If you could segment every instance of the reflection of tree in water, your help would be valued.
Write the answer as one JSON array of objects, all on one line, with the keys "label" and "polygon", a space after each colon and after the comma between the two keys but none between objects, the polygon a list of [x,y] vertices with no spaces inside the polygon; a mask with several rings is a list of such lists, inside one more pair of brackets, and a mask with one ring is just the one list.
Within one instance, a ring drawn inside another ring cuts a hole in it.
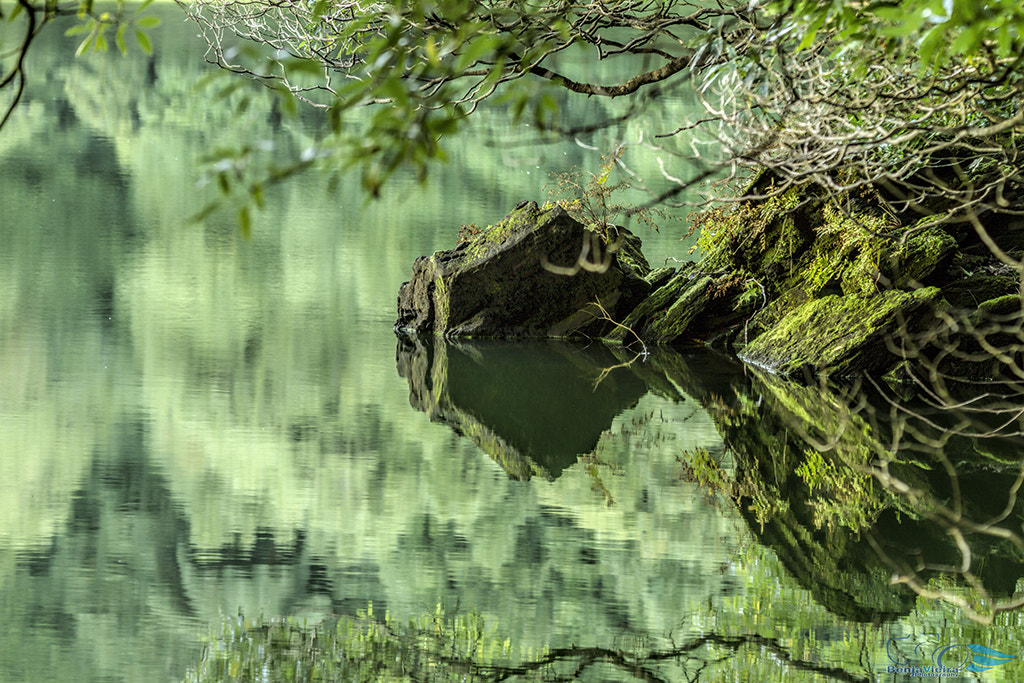
[{"label": "reflection of tree in water", "polygon": [[673,359],[660,365],[684,391],[697,398],[714,419],[736,464],[731,477],[706,453],[693,453],[684,466],[690,476],[730,495],[760,540],[775,549],[791,573],[831,611],[858,620],[885,620],[910,611],[916,595],[951,602],[972,619],[989,624],[996,614],[1024,604],[1014,593],[1024,555],[1024,540],[1014,521],[1020,518],[1018,491],[1024,478],[1019,462],[1019,403],[985,389],[962,393],[955,405],[934,394],[912,392],[900,396],[899,389],[872,383],[806,386],[749,370],[726,383],[704,376],[692,367]]},{"label": "reflection of tree in water", "polygon": [[[871,387],[880,397],[877,409],[865,411],[875,423],[886,423],[890,449],[879,454],[866,471],[883,487],[906,501],[907,514],[916,522],[916,534],[903,542],[910,552],[884,545],[885,538],[868,537],[894,571],[894,581],[905,584],[924,597],[949,601],[960,607],[969,618],[989,624],[997,613],[1021,607],[1024,601],[1015,591],[1024,557],[1024,540],[1019,523],[1021,506],[1017,495],[1024,478],[1021,456],[1021,394],[1005,393],[1008,384],[968,386],[955,390],[933,384],[932,389],[919,391],[913,399],[903,399],[881,386]],[[929,577],[938,573],[960,578],[966,590],[963,594],[929,584]],[[943,548],[944,553],[928,552],[933,548]]]},{"label": "reflection of tree in water", "polygon": [[754,634],[732,635],[709,633],[693,636],[659,649],[638,642],[619,648],[576,646],[554,649],[541,653],[515,653],[515,645],[476,614],[447,613],[441,605],[406,624],[397,622],[388,614],[374,614],[372,605],[355,615],[309,629],[290,620],[247,622],[242,616],[225,622],[223,632],[212,637],[198,664],[189,671],[187,682],[263,680],[326,681],[349,680],[476,681],[527,681],[633,680],[654,683],[685,680],[695,682],[715,675],[717,665],[733,663],[740,651],[751,651],[774,668],[815,675],[838,681],[865,681],[869,678],[797,656],[783,640]]},{"label": "reflection of tree in water", "polygon": [[[1024,548],[1020,533],[1009,525],[1019,512],[1016,494],[1024,478],[1019,465],[1018,408],[1010,397],[981,392],[963,396],[957,406],[903,385],[884,386],[867,382],[845,385],[805,385],[759,373],[724,356],[680,353],[660,348],[649,363],[622,368],[603,409],[586,411],[595,423],[582,444],[566,450],[565,463],[575,461],[616,412],[635,402],[637,394],[625,374],[641,380],[649,390],[673,400],[696,399],[713,419],[726,445],[725,453],[695,452],[683,460],[684,474],[729,495],[761,543],[774,550],[792,575],[831,613],[859,622],[886,622],[907,614],[914,608],[917,595],[949,601],[973,619],[989,623],[997,612],[1020,606],[1014,595]],[[480,353],[508,352],[516,346],[472,347],[476,355],[442,345],[442,364],[420,344],[415,352],[399,350],[400,370],[409,379],[414,404],[484,444],[476,433],[504,434],[506,443],[523,443],[526,447],[496,451],[519,454],[528,470],[545,461],[530,453],[529,442],[494,417],[511,414],[507,407],[530,404],[529,396],[508,397],[499,409],[488,409],[503,362],[480,362]],[[559,361],[571,370],[615,365],[617,360],[574,352]],[[541,383],[551,382],[554,364],[542,364]],[[735,461],[735,472],[721,466],[727,455]],[[476,368],[477,376],[456,371],[462,366]],[[548,467],[547,477],[562,469]]]}]

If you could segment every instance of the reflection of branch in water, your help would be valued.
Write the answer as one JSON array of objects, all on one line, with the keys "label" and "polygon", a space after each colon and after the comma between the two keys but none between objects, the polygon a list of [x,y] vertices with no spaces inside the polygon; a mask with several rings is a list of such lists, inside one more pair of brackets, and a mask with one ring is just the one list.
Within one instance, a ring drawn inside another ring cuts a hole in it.
[{"label": "reflection of branch in water", "polygon": [[[649,356],[649,352],[647,346],[637,333],[631,328],[613,319],[607,310],[599,301],[596,300],[589,305],[597,308],[601,315],[598,315],[591,310],[584,309],[584,312],[590,315],[596,320],[603,320],[611,323],[615,326],[624,330],[632,334],[640,344],[641,350],[632,359],[604,368],[594,382],[593,387],[595,391],[600,384],[610,373],[616,369],[629,367],[638,360],[646,360]],[[630,344],[623,344],[628,348]]]},{"label": "reflection of branch in water", "polygon": [[796,644],[791,634],[776,638],[753,633],[727,634],[711,628],[678,641],[671,632],[661,649],[653,648],[646,637],[618,639],[608,646],[572,646],[540,651],[517,649],[478,613],[446,610],[442,604],[406,621],[374,613],[372,602],[366,609],[309,627],[293,619],[249,620],[242,615],[224,621],[223,632],[212,636],[195,666],[189,670],[188,680],[199,682],[230,680],[390,680],[439,681],[443,680],[498,681],[521,680],[561,682],[584,680],[634,680],[652,683],[701,680],[704,674],[722,674],[712,668],[723,665],[741,671],[761,662],[773,672],[793,670],[817,674],[827,679],[852,682],[872,680],[841,668],[802,659],[807,643]]},{"label": "reflection of branch in water", "polygon": [[[1007,416],[1002,423],[993,427],[986,426],[985,431],[967,431],[967,427],[976,427],[970,420],[964,420],[959,427],[941,426],[931,419],[918,412],[913,411],[902,402],[889,396],[880,384],[872,378],[867,378],[878,393],[888,401],[894,411],[905,413],[908,416],[939,431],[973,438],[1014,437],[1024,435],[1022,430],[1007,431],[1024,416],[1024,406],[1005,401],[1001,403],[985,403],[1005,399],[1003,394],[988,391],[957,399],[935,391],[932,384],[924,381],[912,371],[908,371],[908,376],[913,379],[915,388],[919,390],[918,396],[930,408],[937,410],[946,417],[958,415],[976,414],[982,416]],[[1003,388],[1007,387],[1004,382],[985,382],[975,382],[977,386],[993,385]]]},{"label": "reflection of branch in water", "polygon": [[591,479],[591,490],[601,495],[607,507],[612,507],[615,503],[614,498],[601,477],[600,470],[602,466],[607,468],[614,473],[612,465],[602,460],[598,454],[599,451],[603,449],[603,439],[594,450],[594,451],[588,454],[581,455],[579,459],[579,463],[585,466]]},{"label": "reflection of branch in water", "polygon": [[[1013,293],[989,299],[976,306],[964,308],[939,307],[932,311],[934,322],[925,331],[912,333],[902,326],[897,337],[887,339],[889,350],[905,360],[903,374],[936,405],[951,409],[961,403],[963,392],[975,393],[980,386],[986,387],[985,398],[1013,399],[1024,393],[1024,299],[1020,288]],[[1010,277],[1003,272],[1002,278],[1014,280],[1020,287],[1022,272],[1019,262]],[[1009,409],[1018,418],[1024,415],[1018,402]]]},{"label": "reflection of branch in water", "polygon": [[[1024,606],[1024,596],[1017,596],[1007,600],[993,600],[979,578],[967,569],[972,565],[972,552],[960,533],[955,531],[957,538],[957,544],[961,549],[963,561],[960,568],[929,565],[922,562],[916,567],[910,567],[904,563],[898,562],[881,547],[874,535],[868,534],[868,539],[872,546],[882,559],[894,569],[892,583],[906,585],[919,596],[927,599],[945,602],[956,606],[961,609],[965,616],[973,621],[987,625],[992,623],[999,613],[1016,610]],[[927,570],[958,574],[965,579],[977,595],[977,601],[973,604],[967,598],[952,591],[928,587],[921,580],[920,573]]]},{"label": "reflection of branch in water", "polygon": [[[533,661],[510,667],[478,667],[476,672],[491,676],[492,681],[502,681],[517,677],[541,674],[541,680],[556,681],[575,681],[590,667],[603,664],[610,665],[640,681],[655,683],[669,680],[658,674],[653,665],[660,662],[684,659],[694,664],[694,672],[686,672],[687,680],[696,683],[709,665],[727,661],[727,657],[713,660],[693,654],[702,648],[712,646],[731,650],[734,656],[743,646],[755,647],[767,652],[779,662],[794,669],[821,675],[833,680],[854,682],[869,681],[870,678],[858,676],[842,668],[827,666],[794,657],[777,639],[751,634],[733,636],[712,633],[699,636],[686,643],[669,649],[638,654],[598,647],[580,647],[558,648]],[[549,677],[540,672],[550,671],[556,664],[576,663],[570,674]]]},{"label": "reflection of branch in water", "polygon": [[[806,414],[792,406],[807,408],[811,399],[795,400],[800,390],[795,389],[788,400],[783,385],[772,389],[779,394],[778,409],[788,432],[821,453],[828,453],[836,464],[874,479],[890,498],[885,505],[911,518],[894,528],[920,520],[934,524],[937,531],[931,544],[918,549],[888,548],[883,528],[873,524],[864,534],[874,551],[893,572],[892,583],[905,585],[921,597],[954,605],[973,621],[990,625],[997,614],[1024,607],[1024,596],[1017,594],[1000,597],[999,592],[1014,592],[1014,586],[1003,582],[998,570],[988,566],[992,561],[1016,565],[1024,552],[1024,529],[1006,521],[1014,520],[1024,482],[1024,463],[1019,462],[1019,417],[1024,411],[1019,398],[1015,403],[1002,393],[992,401],[986,388],[982,397],[964,396],[949,402],[933,385],[917,403],[895,394],[891,387],[870,380],[868,385],[843,391],[823,384],[816,390],[819,413]],[[1005,488],[992,489],[992,481],[1004,471]],[[937,575],[956,578],[955,584],[933,580]],[[1000,448],[1008,450],[1005,457],[999,458]],[[1018,575],[1002,570],[1010,579]]]},{"label": "reflection of branch in water", "polygon": [[[1017,476],[1007,492],[1007,503],[1000,513],[983,522],[976,522],[965,516],[963,499],[958,487],[954,488],[955,495],[949,506],[921,489],[912,487],[891,473],[886,464],[874,470],[874,476],[887,490],[899,492],[915,503],[915,508],[924,517],[941,526],[954,542],[961,561],[956,565],[928,563],[919,557],[915,567],[897,560],[883,548],[874,534],[868,534],[868,539],[875,551],[894,571],[892,583],[906,585],[921,597],[947,602],[960,608],[969,619],[989,625],[998,613],[1024,607],[1024,596],[1018,596],[1005,600],[994,599],[972,568],[975,564],[975,552],[968,541],[968,535],[988,536],[1009,543],[1024,553],[1024,538],[1012,529],[996,525],[1008,518],[1017,505],[1019,489],[1024,481],[1024,463],[1020,468]],[[961,577],[976,597],[974,602],[954,591],[927,586],[920,575],[924,572],[947,574]],[[951,483],[956,484],[958,474],[944,454],[941,458],[951,471]]]}]

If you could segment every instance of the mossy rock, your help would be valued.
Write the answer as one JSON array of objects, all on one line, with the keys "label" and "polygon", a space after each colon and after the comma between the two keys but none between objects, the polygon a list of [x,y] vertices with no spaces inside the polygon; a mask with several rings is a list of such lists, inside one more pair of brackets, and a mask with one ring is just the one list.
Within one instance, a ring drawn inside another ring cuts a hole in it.
[{"label": "mossy rock", "polygon": [[745,361],[780,375],[800,375],[808,372],[825,374],[836,377],[852,376],[864,373],[882,375],[902,360],[888,349],[888,340],[913,325],[925,308],[937,299],[939,291],[936,287],[912,292],[893,290],[871,297],[830,295],[809,301],[788,313],[771,328],[748,345],[740,354]]},{"label": "mossy rock", "polygon": [[500,221],[453,248],[416,261],[410,281],[399,287],[397,331],[408,333],[430,332],[451,337],[499,338],[541,338],[603,335],[611,326],[610,320],[620,320],[650,292],[650,285],[641,278],[651,270],[640,251],[640,240],[623,228],[610,228],[608,238],[590,230],[559,207],[542,210],[535,202],[524,202]]},{"label": "mossy rock", "polygon": [[747,323],[747,333],[753,340],[773,327],[790,312],[811,300],[810,296],[801,286],[794,286],[755,313]]},{"label": "mossy rock", "polygon": [[[814,227],[819,220],[820,204],[802,200],[799,188],[794,187],[782,193],[763,200],[744,202],[704,229],[710,236],[710,247],[700,267],[707,271],[742,269],[757,278],[784,279],[802,254],[816,239]],[[758,182],[765,187],[764,192],[769,192],[771,184],[762,181]]]},{"label": "mossy rock", "polygon": [[947,265],[957,250],[957,241],[948,233],[938,227],[934,227],[912,233],[901,243],[888,250],[881,266],[882,273],[889,281],[891,287],[902,289],[912,288],[928,281],[929,277]]},{"label": "mossy rock", "polygon": [[704,275],[691,280],[689,286],[684,288],[668,307],[659,311],[659,315],[653,316],[644,327],[641,336],[655,343],[673,343],[692,335],[687,334],[688,327],[693,320],[704,312],[711,299],[714,282],[712,277]]},{"label": "mossy rock", "polygon": [[[997,321],[1008,322],[1019,320],[1024,313],[1024,298],[1018,293],[993,298],[981,303],[976,310],[968,317],[973,325],[979,326],[988,321]],[[994,335],[990,342],[998,338],[1004,341],[999,346],[1005,345],[1007,350],[1015,346],[1014,341],[1016,335],[1008,334]]]},{"label": "mossy rock", "polygon": [[942,287],[943,296],[949,304],[957,308],[966,309],[972,309],[980,306],[983,302],[1008,295],[1019,294],[1021,286],[1019,279],[1006,275],[973,275],[964,279],[955,281]]},{"label": "mossy rock", "polygon": [[656,291],[669,282],[678,273],[675,267],[664,267],[651,270],[644,278],[651,286],[652,292]]},{"label": "mossy rock", "polygon": [[634,339],[633,332],[639,334],[644,340],[653,343],[657,341],[650,336],[652,322],[662,317],[682,299],[699,299],[702,292],[708,289],[712,278],[680,269],[668,281],[651,294],[631,311],[622,322],[622,326],[611,331],[606,338],[611,341],[628,343]]},{"label": "mossy rock", "polygon": [[606,242],[610,241],[617,245],[616,258],[621,267],[641,279],[646,279],[652,270],[642,251],[642,242],[640,238],[624,228],[616,226],[609,226],[607,230]]},{"label": "mossy rock", "polygon": [[680,269],[672,279],[640,303],[606,339],[610,341],[629,343],[638,336],[649,344],[691,345],[729,337],[730,333],[755,310],[753,294],[748,280],[738,273],[715,274],[709,275],[695,269]]}]

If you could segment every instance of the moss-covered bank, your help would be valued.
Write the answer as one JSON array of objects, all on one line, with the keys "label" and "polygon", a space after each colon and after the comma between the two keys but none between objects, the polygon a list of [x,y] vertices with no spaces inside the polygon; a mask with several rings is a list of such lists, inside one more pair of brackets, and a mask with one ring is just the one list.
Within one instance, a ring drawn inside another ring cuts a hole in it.
[{"label": "moss-covered bank", "polygon": [[[673,273],[624,319],[623,323],[647,342],[675,344],[704,343],[735,349],[743,360],[776,374],[798,376],[820,374],[838,377],[906,372],[908,358],[928,364],[930,371],[971,377],[994,376],[1021,357],[1021,270],[998,259],[976,230],[955,222],[940,224],[932,217],[893,215],[874,189],[861,188],[855,197],[809,186],[778,189],[772,176],[763,173],[744,193],[757,198],[736,205],[705,210],[697,217],[704,258]],[[1014,260],[1024,257],[1024,226],[994,216],[986,232]],[[621,328],[610,335],[613,341],[625,341],[631,336]]]},{"label": "moss-covered bank", "polygon": [[790,376],[907,376],[915,362],[932,374],[980,378],[1023,367],[1021,267],[1012,265],[1024,258],[1024,222],[990,216],[986,236],[961,222],[893,215],[876,190],[861,185],[855,196],[809,186],[781,188],[770,174],[761,174],[743,194],[757,199],[705,210],[697,216],[703,259],[674,268],[651,269],[640,252],[637,238],[619,227],[594,233],[557,207],[546,210],[526,201],[497,224],[475,234],[454,249],[416,260],[412,280],[400,288],[398,330],[458,337],[600,337],[622,344],[673,345],[709,344],[737,351],[742,359],[772,373]]}]

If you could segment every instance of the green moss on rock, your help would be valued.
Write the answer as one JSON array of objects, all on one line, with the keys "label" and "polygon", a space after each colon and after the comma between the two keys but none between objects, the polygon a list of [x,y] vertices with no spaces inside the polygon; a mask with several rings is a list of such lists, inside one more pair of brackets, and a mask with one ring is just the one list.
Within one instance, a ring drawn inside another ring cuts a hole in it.
[{"label": "green moss on rock", "polygon": [[985,301],[1020,292],[1020,281],[1016,278],[1006,275],[996,275],[980,274],[967,277],[948,284],[942,287],[944,297],[949,304],[957,308],[975,308]]},{"label": "green moss on rock", "polygon": [[666,284],[645,299],[622,321],[622,325],[609,333],[608,340],[618,342],[635,340],[634,333],[650,344],[689,344],[708,341],[730,330],[752,311],[753,296],[744,285],[744,279],[732,276],[713,276],[697,272],[685,272],[681,270]]},{"label": "green moss on rock", "polygon": [[645,339],[654,343],[654,339],[651,335],[651,326],[657,320],[664,317],[673,305],[688,292],[698,291],[710,285],[710,277],[695,278],[693,274],[680,270],[665,284],[651,294],[632,310],[622,322],[622,326],[614,329],[607,336],[607,340],[617,342],[634,340],[632,330]]},{"label": "green moss on rock", "polygon": [[542,210],[535,202],[528,202],[517,207],[496,224],[489,226],[469,239],[462,246],[467,264],[487,259],[510,242],[527,235],[531,227],[544,222],[553,209]]},{"label": "green moss on rock", "polygon": [[531,201],[514,208],[503,220],[459,243],[457,247],[416,261],[410,281],[399,288],[397,330],[414,333],[430,332],[453,337],[496,338],[566,337],[578,334],[600,335],[613,324],[606,319],[621,320],[650,290],[650,285],[641,278],[650,270],[640,251],[639,239],[624,229],[616,228],[610,242],[583,226],[559,206],[544,211]]},{"label": "green moss on rock", "polygon": [[936,300],[939,292],[936,287],[913,292],[891,291],[872,297],[831,295],[808,301],[787,314],[778,323],[747,346],[739,355],[746,361],[778,374],[797,375],[808,371],[836,376],[849,376],[861,373],[884,374],[901,359],[888,350],[887,340],[913,324],[927,304]]},{"label": "green moss on rock", "polygon": [[1020,294],[1009,294],[1003,296],[991,299],[984,302],[978,306],[978,319],[982,320],[989,318],[1017,315],[1021,313],[1024,302]]},{"label": "green moss on rock", "polygon": [[958,248],[956,241],[948,232],[936,227],[910,233],[904,240],[894,246],[887,254],[887,261],[883,266],[883,273],[889,280],[892,287],[902,289],[911,288],[927,281],[930,276],[947,264]]},{"label": "green moss on rock", "polygon": [[652,288],[652,292],[657,290],[669,282],[677,272],[677,269],[670,267],[662,267],[650,271],[644,278]]},{"label": "green moss on rock", "polygon": [[646,279],[651,272],[651,268],[643,254],[641,239],[627,230],[614,226],[608,226],[608,241],[617,246],[616,256],[619,264],[626,270],[640,279]]}]

